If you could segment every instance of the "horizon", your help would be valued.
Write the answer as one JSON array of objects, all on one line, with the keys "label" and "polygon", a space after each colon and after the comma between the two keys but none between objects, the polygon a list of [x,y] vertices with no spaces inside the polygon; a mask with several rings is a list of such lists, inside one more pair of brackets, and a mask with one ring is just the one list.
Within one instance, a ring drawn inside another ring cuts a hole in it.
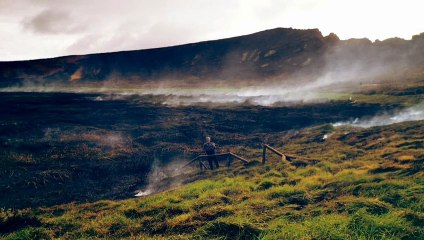
[{"label": "horizon", "polygon": [[93,1],[88,4],[82,0],[57,2],[51,1],[25,1],[0,0],[0,61],[33,60],[65,56],[159,48],[241,36],[276,28],[312,29],[317,28],[325,36],[332,32],[342,40],[354,38],[367,38],[373,41],[397,37],[408,41],[414,35],[424,32],[424,26],[415,23],[424,21],[424,17],[420,12],[422,3],[416,0],[398,1],[374,1],[370,3],[364,0],[354,2],[329,0],[320,1],[316,0],[295,1],[289,0],[243,1],[239,0],[227,1],[175,1],[165,0],[158,2],[128,0],[123,4],[114,0],[102,1]]}]

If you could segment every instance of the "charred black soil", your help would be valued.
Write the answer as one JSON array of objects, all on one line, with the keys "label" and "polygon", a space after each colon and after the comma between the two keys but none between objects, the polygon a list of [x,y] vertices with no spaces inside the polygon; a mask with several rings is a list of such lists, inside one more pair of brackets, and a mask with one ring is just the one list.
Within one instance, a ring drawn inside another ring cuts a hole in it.
[{"label": "charred black soil", "polygon": [[223,152],[227,147],[238,146],[259,147],[264,140],[270,143],[280,138],[286,133],[310,126],[341,121],[363,116],[373,115],[377,112],[395,107],[376,104],[361,104],[344,101],[276,107],[268,107],[247,105],[214,107],[200,106],[170,107],[155,103],[155,97],[149,96],[137,97],[133,96],[117,100],[107,100],[97,101],[98,94],[50,93],[1,93],[0,98],[0,196],[0,207],[15,208],[46,206],[76,201],[81,202],[94,201],[102,199],[119,199],[132,197],[135,190],[146,184],[146,177],[154,160],[166,162],[176,158],[187,160],[197,154],[205,136],[210,134]]}]

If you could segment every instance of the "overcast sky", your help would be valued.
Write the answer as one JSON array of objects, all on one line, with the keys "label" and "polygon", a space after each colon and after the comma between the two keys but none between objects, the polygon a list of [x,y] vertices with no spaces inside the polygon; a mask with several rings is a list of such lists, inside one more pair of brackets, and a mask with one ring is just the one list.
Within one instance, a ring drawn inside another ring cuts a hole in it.
[{"label": "overcast sky", "polygon": [[0,0],[0,61],[43,58],[74,54],[80,54],[159,47],[241,35],[277,27],[310,28],[319,28],[324,35],[334,32],[342,39],[367,37],[372,40],[389,38],[395,36],[408,39],[413,35],[424,32],[424,0],[259,0],[255,1],[251,0]]}]

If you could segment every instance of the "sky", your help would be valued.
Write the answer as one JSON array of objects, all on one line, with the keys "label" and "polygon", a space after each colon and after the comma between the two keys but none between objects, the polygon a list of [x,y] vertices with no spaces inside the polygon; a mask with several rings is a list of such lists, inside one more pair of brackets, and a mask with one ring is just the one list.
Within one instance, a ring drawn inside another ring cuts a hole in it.
[{"label": "sky", "polygon": [[303,29],[318,28],[325,35],[333,32],[343,39],[367,37],[372,40],[396,37],[407,39],[424,31],[424,1],[418,0],[256,0],[116,0],[0,0],[0,61],[7,61],[45,58],[68,55],[141,49],[160,47],[224,38],[247,34],[278,27]]}]

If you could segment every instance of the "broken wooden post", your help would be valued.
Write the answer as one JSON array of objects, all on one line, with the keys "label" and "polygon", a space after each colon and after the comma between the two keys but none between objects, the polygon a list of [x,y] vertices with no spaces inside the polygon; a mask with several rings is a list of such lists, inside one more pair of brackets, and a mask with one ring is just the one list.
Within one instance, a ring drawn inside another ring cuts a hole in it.
[{"label": "broken wooden post", "polygon": [[204,169],[207,170],[209,168],[200,160],[199,160],[201,163]]},{"label": "broken wooden post", "polygon": [[203,165],[200,159],[197,161],[199,161],[199,165],[200,171],[203,171]]},{"label": "broken wooden post", "polygon": [[273,152],[277,155],[279,155],[281,158],[283,155],[283,154],[277,150],[270,146],[266,144],[265,143],[265,147],[272,151]]},{"label": "broken wooden post", "polygon": [[280,152],[274,148],[268,145],[269,144],[264,144],[263,147],[263,152],[262,163],[265,164],[266,160],[266,149],[268,149],[277,155],[280,156],[282,161],[286,161],[287,160],[285,154],[284,154]]},{"label": "broken wooden post", "polygon": [[232,162],[232,158],[229,154],[227,157],[227,167],[230,167]]}]

